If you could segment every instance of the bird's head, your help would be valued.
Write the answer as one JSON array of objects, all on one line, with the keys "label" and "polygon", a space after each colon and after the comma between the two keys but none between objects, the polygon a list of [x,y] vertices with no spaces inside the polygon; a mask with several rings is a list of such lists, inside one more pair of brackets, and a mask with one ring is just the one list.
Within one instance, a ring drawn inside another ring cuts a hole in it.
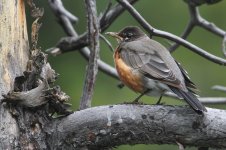
[{"label": "bird's head", "polygon": [[122,42],[126,42],[133,41],[145,35],[145,34],[139,27],[133,26],[128,26],[130,27],[125,27],[125,28],[118,32],[107,32],[106,34],[116,38],[120,44],[121,41]]}]

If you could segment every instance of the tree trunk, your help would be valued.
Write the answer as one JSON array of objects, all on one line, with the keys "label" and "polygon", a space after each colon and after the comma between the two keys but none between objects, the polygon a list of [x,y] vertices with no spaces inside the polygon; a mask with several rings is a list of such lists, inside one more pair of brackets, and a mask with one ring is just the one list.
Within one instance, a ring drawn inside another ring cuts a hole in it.
[{"label": "tree trunk", "polygon": [[[6,94],[14,89],[14,85],[15,77],[23,75],[23,73],[26,69],[28,59],[29,55],[29,47],[27,31],[26,18],[24,4],[24,0],[1,0],[0,3],[0,51],[0,92],[1,90],[0,98],[2,101],[2,94]],[[8,107],[3,103],[0,107],[0,127],[1,131],[0,138],[0,149],[14,149],[17,145],[19,133],[18,132],[18,127],[16,121],[13,117],[9,111]]]}]

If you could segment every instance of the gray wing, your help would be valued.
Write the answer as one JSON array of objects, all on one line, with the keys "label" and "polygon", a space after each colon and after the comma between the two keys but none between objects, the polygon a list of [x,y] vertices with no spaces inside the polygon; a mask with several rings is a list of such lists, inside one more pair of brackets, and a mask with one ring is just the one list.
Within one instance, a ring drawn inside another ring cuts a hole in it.
[{"label": "gray wing", "polygon": [[170,85],[175,87],[179,87],[181,86],[181,82],[180,79],[177,78],[173,71],[169,68],[165,62],[156,51],[154,51],[147,53],[147,50],[141,51],[135,51],[131,49],[129,50],[123,50],[122,48],[121,52],[121,56],[125,63],[134,69],[138,69],[143,75],[149,78],[151,78],[155,80],[160,80]]}]

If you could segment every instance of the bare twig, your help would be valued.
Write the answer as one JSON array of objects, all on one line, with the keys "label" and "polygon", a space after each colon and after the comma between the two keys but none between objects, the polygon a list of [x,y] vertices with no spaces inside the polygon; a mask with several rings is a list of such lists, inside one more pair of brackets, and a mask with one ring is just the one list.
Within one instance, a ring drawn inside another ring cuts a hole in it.
[{"label": "bare twig", "polygon": [[88,34],[91,51],[90,53],[89,62],[87,67],[85,80],[84,84],[83,91],[80,103],[80,110],[85,109],[91,107],[91,103],[94,89],[94,85],[96,80],[96,76],[98,72],[98,66],[97,61],[99,58],[99,21],[97,15],[96,5],[96,1],[94,0],[85,0],[86,9],[87,13],[88,30]]},{"label": "bare twig", "polygon": [[222,51],[225,57],[226,57],[226,35],[225,35],[222,42]]},{"label": "bare twig", "polygon": [[200,101],[201,102],[204,104],[226,104],[226,98],[224,97],[200,97],[198,98]]},{"label": "bare twig", "polygon": [[[196,21],[196,16],[193,10],[191,5],[188,5],[189,10],[190,14],[190,18],[186,28],[185,29],[181,36],[181,38],[186,39],[190,33],[191,33],[195,26],[195,21],[196,23],[195,19]],[[169,50],[170,51],[172,52],[180,46],[180,44],[178,43],[176,43],[170,47]]]},{"label": "bare twig", "polygon": [[[193,29],[194,28],[194,24],[191,22],[189,22],[183,33],[182,32],[181,38],[186,39]],[[172,52],[177,49],[180,45],[177,43],[176,43],[170,47],[169,50],[171,52]]]},{"label": "bare twig", "polygon": [[72,14],[67,10],[65,9],[61,1],[62,0],[48,0],[52,10],[58,15],[60,16],[62,15],[66,17],[72,22],[73,22],[73,23],[78,21],[78,18]]},{"label": "bare twig", "polygon": [[[101,32],[103,32],[115,21],[118,16],[122,14],[125,10],[121,5],[117,4],[113,6],[104,16],[100,18],[100,26]],[[133,4],[139,0],[128,0],[128,3]]]},{"label": "bare twig", "polygon": [[218,90],[219,91],[226,92],[226,87],[224,86],[218,85],[216,85],[211,88],[214,90]]},{"label": "bare twig", "polygon": [[117,0],[120,4],[126,8],[129,12],[140,24],[140,25],[152,35],[158,36],[161,37],[166,38],[173,41],[178,43],[198,54],[203,57],[215,63],[222,65],[226,65],[226,60],[209,53],[195,45],[177,36],[170,33],[153,28],[152,26],[148,24],[146,20],[142,17],[136,9],[125,0]]},{"label": "bare twig", "polygon": [[[199,101],[204,104],[226,104],[226,97],[198,97]],[[165,96],[180,100],[181,100],[176,94],[169,92],[167,92],[163,95]]]},{"label": "bare twig", "polygon": [[109,1],[109,2],[106,8],[106,9],[103,14],[101,13],[99,17],[100,19],[100,23],[102,19],[105,19],[108,13],[109,12],[112,5],[112,1],[110,0]]},{"label": "bare twig", "polygon": [[113,53],[114,49],[112,45],[108,40],[109,39],[107,39],[101,34],[100,33],[100,37],[108,46],[109,48]]}]

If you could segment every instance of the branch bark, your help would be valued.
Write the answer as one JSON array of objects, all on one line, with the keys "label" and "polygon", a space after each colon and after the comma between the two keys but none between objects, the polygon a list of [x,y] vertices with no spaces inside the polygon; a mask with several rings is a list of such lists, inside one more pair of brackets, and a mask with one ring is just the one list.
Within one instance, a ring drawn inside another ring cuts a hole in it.
[{"label": "branch bark", "polygon": [[80,109],[83,109],[91,107],[91,103],[94,89],[95,82],[96,80],[96,76],[98,72],[98,65],[97,61],[99,58],[99,21],[97,16],[96,5],[96,1],[94,0],[85,0],[86,8],[87,12],[88,34],[88,38],[90,45],[90,53],[89,62],[86,71],[86,75],[83,90],[82,96],[81,98]]},{"label": "branch bark", "polygon": [[[74,149],[80,149],[83,147],[87,147],[93,149],[100,149],[118,146],[124,144],[128,144],[132,145],[137,144],[175,144],[178,142],[185,146],[209,147],[222,148],[226,148],[226,121],[225,110],[221,110],[208,108],[208,112],[203,115],[198,115],[188,107],[155,105],[141,105],[123,104],[125,105],[102,106],[89,108],[81,111],[78,111],[66,117],[56,119],[52,123],[45,127],[45,131],[50,135],[48,141],[53,141],[55,142],[50,144],[55,148]],[[65,142],[68,145],[65,147]]]}]

